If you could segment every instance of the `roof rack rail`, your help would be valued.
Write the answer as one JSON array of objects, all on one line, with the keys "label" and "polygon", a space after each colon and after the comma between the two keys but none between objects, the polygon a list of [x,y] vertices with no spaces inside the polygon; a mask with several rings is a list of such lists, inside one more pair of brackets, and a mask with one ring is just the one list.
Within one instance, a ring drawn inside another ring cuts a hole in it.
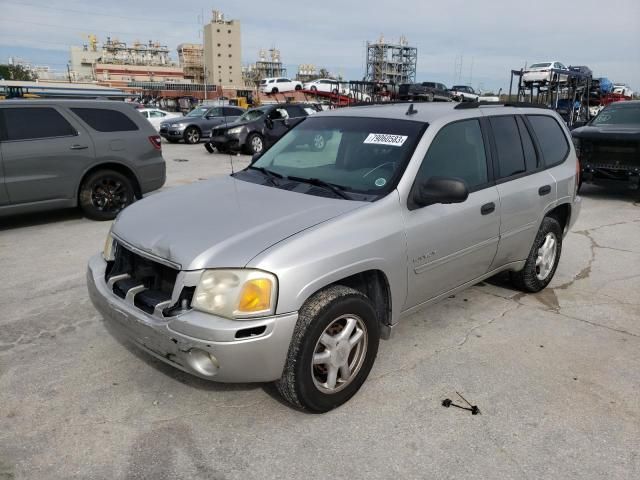
[{"label": "roof rack rail", "polygon": [[506,107],[527,108],[535,108],[548,109],[548,107],[542,104],[531,103],[527,102],[493,102],[481,101],[479,102],[462,102],[455,106],[454,109],[465,109],[478,108],[482,106],[502,106]]}]

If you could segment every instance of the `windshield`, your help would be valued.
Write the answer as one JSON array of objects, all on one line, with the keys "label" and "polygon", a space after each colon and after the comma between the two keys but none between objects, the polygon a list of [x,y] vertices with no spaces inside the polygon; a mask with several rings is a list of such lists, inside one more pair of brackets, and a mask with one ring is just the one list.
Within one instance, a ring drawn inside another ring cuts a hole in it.
[{"label": "windshield", "polygon": [[592,121],[592,125],[613,125],[640,124],[640,105],[632,107],[627,106],[623,107],[613,107],[606,108],[600,112],[600,114]]},{"label": "windshield", "polygon": [[194,109],[187,114],[186,117],[202,117],[210,107],[202,106]]},{"label": "windshield", "polygon": [[530,68],[549,68],[551,65],[551,63],[538,63],[530,66]]},{"label": "windshield", "polygon": [[265,111],[261,109],[253,109],[255,110],[250,110],[246,112],[238,118],[238,122],[246,121],[248,122],[253,121],[258,119],[264,115]]},{"label": "windshield", "polygon": [[331,184],[356,195],[350,198],[369,200],[379,198],[395,187],[411,156],[426,124],[408,120],[342,117],[309,117],[288,133],[253,164],[281,176],[317,180]]}]

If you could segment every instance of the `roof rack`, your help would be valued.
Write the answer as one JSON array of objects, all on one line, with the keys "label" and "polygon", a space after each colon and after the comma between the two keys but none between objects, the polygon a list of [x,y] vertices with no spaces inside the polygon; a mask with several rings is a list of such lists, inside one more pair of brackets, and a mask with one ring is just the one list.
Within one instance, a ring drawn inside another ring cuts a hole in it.
[{"label": "roof rack", "polygon": [[527,108],[535,108],[548,109],[548,107],[542,104],[531,103],[527,102],[493,102],[481,101],[479,102],[462,102],[455,106],[454,109],[465,109],[478,108],[482,106],[502,106],[506,107]]}]

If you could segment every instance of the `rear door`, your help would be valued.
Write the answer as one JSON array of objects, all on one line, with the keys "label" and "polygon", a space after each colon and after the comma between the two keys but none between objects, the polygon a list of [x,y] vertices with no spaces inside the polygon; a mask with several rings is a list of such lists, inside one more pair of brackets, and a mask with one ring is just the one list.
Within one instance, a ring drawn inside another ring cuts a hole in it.
[{"label": "rear door", "polygon": [[2,143],[5,138],[5,133],[4,129],[3,120],[2,110],[0,108],[0,206],[7,205],[9,201],[8,195],[6,191],[4,171],[3,161],[2,156]]},{"label": "rear door", "polygon": [[6,134],[1,146],[6,188],[10,204],[19,204],[33,202],[74,198],[80,177],[87,166],[91,165],[95,156],[94,144],[85,127],[72,116],[66,109],[50,105],[36,106],[11,106],[2,109]]},{"label": "rear door", "polygon": [[556,200],[555,180],[549,172],[544,169],[540,153],[534,143],[528,126],[521,116],[512,115],[488,116],[488,120],[492,133],[492,147],[494,151],[494,175],[497,180],[497,186],[500,197],[501,209],[500,244],[492,268],[498,268],[508,263],[526,259],[529,253],[540,224],[542,215]]},{"label": "rear door", "polygon": [[471,193],[465,202],[454,204],[436,204],[418,208],[409,205],[405,212],[409,261],[409,284],[406,308],[411,308],[485,274],[489,269],[497,250],[500,218],[500,205],[497,188],[492,184],[486,136],[483,132],[478,118],[451,123],[443,127],[434,138],[424,158],[414,184],[414,189],[422,182],[433,176],[457,177],[465,181]]}]

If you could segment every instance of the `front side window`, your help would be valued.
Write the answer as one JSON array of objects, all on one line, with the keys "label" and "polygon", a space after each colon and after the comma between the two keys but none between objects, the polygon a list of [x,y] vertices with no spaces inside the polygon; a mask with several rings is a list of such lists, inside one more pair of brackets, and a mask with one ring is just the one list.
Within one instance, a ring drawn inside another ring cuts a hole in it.
[{"label": "front side window", "polygon": [[283,79],[278,79],[278,81],[276,82],[281,83],[286,83],[291,82],[287,79],[281,78]]},{"label": "front side window", "polygon": [[105,108],[71,108],[72,112],[77,115],[94,130],[101,132],[115,132],[134,131],[138,130],[137,125],[123,113],[118,111]]},{"label": "front side window", "polygon": [[415,184],[420,185],[431,177],[454,177],[464,180],[470,190],[475,190],[488,182],[488,174],[485,147],[480,125],[478,119],[471,119],[457,122],[447,125],[440,130],[431,143],[417,175]]},{"label": "front side window", "polygon": [[518,128],[514,116],[496,116],[489,119],[492,128],[495,141],[498,159],[499,178],[505,178],[526,172],[526,167],[522,145]]},{"label": "front side window", "polygon": [[237,120],[240,122],[250,122],[256,120],[260,118],[265,114],[265,110],[261,109],[254,109],[246,112]]},{"label": "front side window", "polygon": [[34,108],[9,108],[0,110],[0,112],[4,112],[4,119],[7,140],[22,140],[57,137],[72,136],[78,135],[75,130],[62,115],[53,108],[43,107],[36,107]]},{"label": "front side window", "polygon": [[555,119],[549,116],[537,115],[528,115],[527,117],[532,127],[534,134],[538,141],[546,167],[563,162],[569,152],[569,144],[562,128]]},{"label": "front side window", "polygon": [[[288,177],[319,180],[338,186],[354,199],[373,200],[387,194],[396,185],[406,166],[425,127],[424,123],[406,120],[346,117],[308,117],[279,140],[252,165],[264,168],[285,178],[279,181],[283,186],[296,180],[287,181]],[[307,184],[305,193],[327,194],[326,190]]]},{"label": "front side window", "polygon": [[201,106],[192,110],[188,113],[187,113],[186,117],[200,117],[204,116],[208,109],[209,108],[205,106]]}]

